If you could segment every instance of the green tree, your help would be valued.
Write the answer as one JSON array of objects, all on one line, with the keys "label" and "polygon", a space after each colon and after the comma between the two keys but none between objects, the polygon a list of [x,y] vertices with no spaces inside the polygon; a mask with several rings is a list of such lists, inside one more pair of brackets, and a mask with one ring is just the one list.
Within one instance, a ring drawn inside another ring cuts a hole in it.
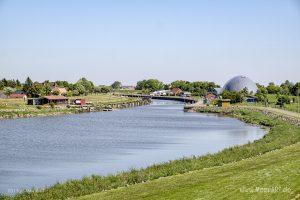
[{"label": "green tree", "polygon": [[28,88],[27,92],[26,92],[28,97],[30,97],[35,98],[41,96],[42,94],[43,96],[44,86],[39,84],[35,84]]},{"label": "green tree", "polygon": [[[80,94],[83,90],[85,95],[86,94],[92,92],[93,92],[94,86],[93,82],[90,81],[85,78],[82,78],[78,80],[75,85],[77,85],[77,88],[76,88],[79,92]],[[84,87],[84,89],[81,88],[80,85]]]},{"label": "green tree", "polygon": [[51,93],[54,95],[59,95],[59,91],[57,90],[56,90]]},{"label": "green tree", "polygon": [[48,84],[44,86],[43,89],[42,94],[45,95],[50,95],[52,91],[51,86],[50,88],[50,84],[49,86]]},{"label": "green tree", "polygon": [[20,88],[21,86],[21,84],[19,80],[17,78],[16,82],[16,86]]},{"label": "green tree", "polygon": [[283,107],[285,103],[286,104],[290,104],[290,99],[288,95],[278,95],[277,100],[277,101],[276,105],[280,105],[278,106]]},{"label": "green tree", "polygon": [[116,81],[110,86],[114,89],[119,89],[123,86],[122,85],[120,81]]},{"label": "green tree", "polygon": [[246,87],[244,88],[240,91],[240,93],[242,96],[246,96],[249,95],[248,87],[247,89]]},{"label": "green tree", "polygon": [[15,89],[11,87],[5,87],[4,90],[3,90],[5,95],[10,96],[14,91],[15,93]]},{"label": "green tree", "polygon": [[269,94],[279,94],[281,90],[282,89],[278,86],[277,86],[272,82],[270,83],[269,84],[266,88]]},{"label": "green tree", "polygon": [[282,89],[281,94],[290,95],[292,94],[292,92],[294,85],[293,83],[287,80],[285,82],[280,85],[280,86]]},{"label": "green tree", "polygon": [[69,89],[70,89],[70,84],[66,81],[59,81],[59,80],[55,82],[59,87],[63,87]]},{"label": "green tree", "polygon": [[100,86],[95,86],[94,89],[94,91],[92,92],[97,93],[101,93],[101,91],[102,87]]},{"label": "green tree", "polygon": [[137,82],[137,84],[136,89],[139,90],[148,90],[152,92],[154,91],[161,90],[164,88],[164,84],[160,81],[156,79],[147,79],[149,80],[144,80]]},{"label": "green tree", "polygon": [[297,96],[299,96],[300,94],[300,82],[298,82],[292,87],[291,91],[292,95]]},{"label": "green tree", "polygon": [[178,88],[184,91],[190,91],[191,84],[189,83],[191,82],[181,80],[177,80],[171,83],[171,88]]},{"label": "green tree", "polygon": [[256,85],[257,85],[259,91],[263,94],[268,94],[268,91],[264,85],[261,85],[257,83]]},{"label": "green tree", "polygon": [[74,89],[76,90],[71,91],[73,92],[73,96],[79,96],[80,95],[78,90]]},{"label": "green tree", "polygon": [[192,95],[203,96],[209,91],[214,91],[215,88],[217,88],[221,87],[213,82],[201,81],[192,82],[180,80],[177,80],[171,83],[171,88],[179,88],[184,91],[188,91],[192,93]]},{"label": "green tree", "polygon": [[8,84],[6,79],[4,78],[3,77],[2,82],[4,87],[8,86],[6,85]]},{"label": "green tree", "polygon": [[112,88],[108,86],[104,86],[102,87],[101,88],[101,93],[107,93],[111,92]]},{"label": "green tree", "polygon": [[1,79],[0,84],[0,90],[3,90],[4,86],[5,88],[3,81]]},{"label": "green tree", "polygon": [[263,102],[265,105],[266,107],[268,103],[267,93],[267,90],[262,88],[262,89],[259,88],[256,93],[255,96],[257,101],[259,102]]},{"label": "green tree", "polygon": [[66,96],[69,97],[73,96],[73,91],[67,91],[67,92]]},{"label": "green tree", "polygon": [[77,90],[79,94],[80,95],[87,94],[87,91],[85,87],[81,84],[77,82],[75,85],[75,90]]},{"label": "green tree", "polygon": [[230,99],[231,101],[231,103],[239,103],[243,101],[243,97],[241,93],[240,92],[232,91],[224,90],[221,95],[223,99]]},{"label": "green tree", "polygon": [[23,89],[27,94],[29,90],[33,85],[33,84],[32,80],[28,77],[27,77],[23,87]]},{"label": "green tree", "polygon": [[165,90],[169,90],[170,88],[170,84],[164,84],[163,90],[164,89]]}]

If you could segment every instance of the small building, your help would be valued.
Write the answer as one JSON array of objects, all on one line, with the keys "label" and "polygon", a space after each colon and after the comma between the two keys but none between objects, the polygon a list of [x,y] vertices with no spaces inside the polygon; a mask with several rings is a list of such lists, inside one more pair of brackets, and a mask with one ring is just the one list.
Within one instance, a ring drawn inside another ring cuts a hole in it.
[{"label": "small building", "polygon": [[27,100],[27,104],[30,105],[42,105],[42,103],[41,98],[28,98]]},{"label": "small building", "polygon": [[16,90],[15,92],[11,93],[9,97],[12,98],[22,98],[27,95],[26,94],[24,91],[20,90]]},{"label": "small building", "polygon": [[217,97],[217,95],[211,92],[209,92],[205,95],[205,99],[209,102],[210,102],[216,99]]},{"label": "small building", "polygon": [[27,100],[27,104],[30,105],[41,105],[53,103],[56,104],[68,104],[68,98],[67,98],[63,96],[48,95],[50,96],[45,96],[37,98],[28,98]]},{"label": "small building", "polygon": [[174,88],[172,89],[171,90],[171,94],[175,96],[180,96],[178,95],[182,94],[183,91],[179,88]]},{"label": "small building", "polygon": [[228,99],[220,99],[218,102],[218,106],[222,108],[228,108],[230,105],[230,101],[232,100]]},{"label": "small building", "polygon": [[20,90],[16,90],[16,91],[9,95],[9,98],[17,98],[21,99],[22,98],[25,102],[27,98],[27,97],[26,93],[24,91]]},{"label": "small building", "polygon": [[256,98],[251,96],[247,96],[246,98],[245,96],[245,101],[249,103],[255,103],[256,102]]},{"label": "small building", "polygon": [[58,95],[59,96],[52,95],[48,95],[50,96],[45,96],[41,97],[42,103],[43,104],[47,104],[51,103],[58,104],[68,104],[68,98],[64,96]]},{"label": "small building", "polygon": [[9,98],[25,98],[28,96],[25,94],[19,94],[13,93],[11,94],[10,94]]}]

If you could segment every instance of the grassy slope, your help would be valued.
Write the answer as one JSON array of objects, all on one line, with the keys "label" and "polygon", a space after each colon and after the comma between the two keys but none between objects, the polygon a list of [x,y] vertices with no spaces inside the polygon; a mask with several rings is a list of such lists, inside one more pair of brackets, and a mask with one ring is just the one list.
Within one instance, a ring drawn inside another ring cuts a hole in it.
[{"label": "grassy slope", "polygon": [[[176,175],[130,186],[90,195],[78,198],[80,200],[113,199],[219,199],[223,198],[248,199],[289,199],[293,198],[300,193],[300,143],[259,156],[244,160],[224,165],[219,167],[215,167],[194,171],[180,175]],[[268,189],[273,189],[273,192],[268,192]],[[258,187],[259,191],[255,191]]]}]

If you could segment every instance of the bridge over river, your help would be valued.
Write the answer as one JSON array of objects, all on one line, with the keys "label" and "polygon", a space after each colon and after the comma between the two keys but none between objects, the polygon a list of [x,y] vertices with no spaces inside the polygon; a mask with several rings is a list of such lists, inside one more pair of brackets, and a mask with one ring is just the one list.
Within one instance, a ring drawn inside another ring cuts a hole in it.
[{"label": "bridge over river", "polygon": [[167,96],[154,96],[143,94],[120,94],[120,95],[129,97],[133,97],[148,98],[152,99],[167,100],[171,100],[183,102],[193,104],[197,102],[198,101],[193,98],[189,97]]}]

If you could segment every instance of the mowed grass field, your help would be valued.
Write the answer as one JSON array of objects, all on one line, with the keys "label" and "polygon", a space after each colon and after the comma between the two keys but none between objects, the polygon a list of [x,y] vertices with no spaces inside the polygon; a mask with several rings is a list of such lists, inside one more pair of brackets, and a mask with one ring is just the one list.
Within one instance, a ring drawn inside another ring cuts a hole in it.
[{"label": "mowed grass field", "polygon": [[[111,103],[128,102],[133,100],[134,98],[125,97],[121,96],[117,96],[112,94],[92,94],[84,96],[80,96],[68,97],[71,99],[75,99],[79,98],[86,99],[86,101],[94,103]],[[34,107],[36,106],[32,106],[26,105],[26,102],[22,99],[13,99],[7,98],[9,99],[0,99],[0,109],[8,109],[25,108]]]},{"label": "mowed grass field", "polygon": [[0,99],[0,109],[11,109],[24,108],[28,107],[26,105],[26,102],[22,99]]},{"label": "mowed grass field", "polygon": [[[277,98],[275,94],[269,94],[267,95],[268,101],[268,106],[271,107],[286,110],[294,112],[300,113],[300,97],[294,96],[289,96],[291,100],[295,100],[292,103],[288,104],[284,104],[284,108],[283,106],[282,108],[276,105],[277,101]],[[252,105],[261,106],[265,106],[264,103],[247,103],[243,102],[242,105]]]},{"label": "mowed grass field", "polygon": [[96,104],[102,104],[119,103],[123,103],[132,101],[136,99],[137,98],[132,98],[121,96],[119,96],[111,94],[89,94],[91,95],[75,97],[70,97],[70,99],[81,98],[86,99],[87,102],[90,102]]},{"label": "mowed grass field", "polygon": [[94,200],[105,199],[109,200],[116,199],[116,200],[123,199],[133,200],[144,199],[176,199],[180,200],[185,199],[272,199],[300,199],[300,142],[293,145],[258,156],[248,159],[228,164],[222,166],[193,171],[183,174],[162,178],[144,183],[142,183],[85,196],[77,198],[79,200]]}]

